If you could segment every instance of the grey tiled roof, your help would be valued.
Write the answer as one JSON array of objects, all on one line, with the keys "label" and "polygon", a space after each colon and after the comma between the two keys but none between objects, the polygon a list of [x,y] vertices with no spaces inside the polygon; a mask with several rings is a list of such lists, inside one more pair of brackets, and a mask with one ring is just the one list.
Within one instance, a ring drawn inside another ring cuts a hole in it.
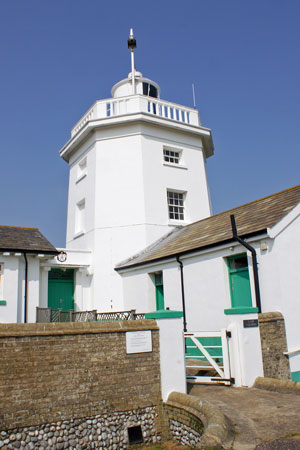
[{"label": "grey tiled roof", "polygon": [[289,189],[215,215],[175,230],[166,237],[161,239],[143,251],[127,260],[117,265],[116,270],[163,259],[195,250],[217,245],[231,241],[233,236],[231,226],[230,215],[234,214],[236,221],[238,236],[245,237],[262,233],[277,223],[300,202],[300,185]]},{"label": "grey tiled roof", "polygon": [[57,254],[58,252],[54,246],[47,240],[37,228],[29,228],[9,226],[0,226],[0,251],[23,251],[36,253]]}]

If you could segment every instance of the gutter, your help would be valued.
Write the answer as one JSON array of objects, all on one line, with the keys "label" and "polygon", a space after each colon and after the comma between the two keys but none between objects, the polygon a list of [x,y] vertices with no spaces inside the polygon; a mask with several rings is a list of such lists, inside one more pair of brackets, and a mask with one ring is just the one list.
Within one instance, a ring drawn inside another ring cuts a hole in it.
[{"label": "gutter", "polygon": [[10,252],[11,253],[24,253],[37,255],[40,254],[47,255],[51,255],[55,256],[59,254],[60,252],[56,250],[57,251],[47,250],[33,250],[29,249],[7,248],[0,248],[0,253]]},{"label": "gutter", "polygon": [[258,270],[257,258],[255,249],[237,234],[236,222],[235,221],[235,217],[232,213],[230,216],[232,229],[234,240],[238,241],[241,245],[243,245],[246,249],[250,251],[252,255],[253,267],[254,282],[255,288],[256,306],[258,309],[258,313],[261,313],[261,300],[259,283]]}]

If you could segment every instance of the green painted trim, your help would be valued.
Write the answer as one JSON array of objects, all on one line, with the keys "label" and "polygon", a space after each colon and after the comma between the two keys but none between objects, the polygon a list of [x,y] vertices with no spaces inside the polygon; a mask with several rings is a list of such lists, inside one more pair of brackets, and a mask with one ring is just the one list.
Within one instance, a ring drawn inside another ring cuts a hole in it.
[{"label": "green painted trim", "polygon": [[4,300],[0,300],[0,305],[6,305],[7,302]]},{"label": "green painted trim", "polygon": [[233,308],[225,309],[224,312],[226,315],[241,314],[246,314],[257,313],[259,312],[257,307],[235,307],[237,308]]},{"label": "green painted trim", "polygon": [[172,318],[176,318],[183,317],[183,312],[181,311],[162,310],[161,310],[158,310],[153,312],[147,313],[145,314],[145,318],[148,319],[153,319]]},{"label": "green painted trim", "polygon": [[300,382],[300,371],[294,371],[296,372],[292,372],[291,375],[292,381],[299,382]]}]

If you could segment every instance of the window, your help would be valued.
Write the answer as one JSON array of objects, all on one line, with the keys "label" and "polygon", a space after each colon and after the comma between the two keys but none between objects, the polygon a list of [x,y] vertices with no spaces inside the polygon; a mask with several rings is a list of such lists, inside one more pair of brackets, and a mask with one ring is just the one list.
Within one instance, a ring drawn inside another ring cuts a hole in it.
[{"label": "window", "polygon": [[151,97],[158,98],[158,92],[157,88],[153,85],[149,83],[143,82],[143,95],[149,96]]},{"label": "window", "polygon": [[75,225],[75,235],[80,234],[84,232],[85,222],[85,199],[84,199],[79,202],[78,202],[76,206]]},{"label": "window", "polygon": [[154,274],[155,287],[156,303],[156,310],[164,310],[164,299],[163,280],[163,276],[162,272],[159,272]]},{"label": "window", "polygon": [[169,215],[169,219],[174,220],[184,220],[184,193],[180,192],[168,191],[167,194],[168,207]]},{"label": "window", "polygon": [[77,170],[77,178],[76,182],[78,182],[87,175],[87,158],[85,157],[78,163]]},{"label": "window", "polygon": [[240,254],[227,258],[227,262],[229,278],[230,287],[231,305],[232,308],[228,310],[225,310],[225,313],[230,314],[234,313],[236,309],[237,313],[249,312],[253,312],[257,308],[252,308],[252,301],[250,283],[249,279],[248,260],[246,254]]},{"label": "window", "polygon": [[179,151],[164,149],[163,152],[164,161],[168,163],[177,164],[179,164],[180,160],[181,152]]}]

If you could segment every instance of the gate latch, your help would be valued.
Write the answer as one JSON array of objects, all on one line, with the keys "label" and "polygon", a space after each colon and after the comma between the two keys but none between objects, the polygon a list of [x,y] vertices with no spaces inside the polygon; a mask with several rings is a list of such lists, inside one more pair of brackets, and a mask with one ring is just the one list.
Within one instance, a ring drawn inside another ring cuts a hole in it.
[{"label": "gate latch", "polygon": [[226,337],[231,338],[231,336],[232,338],[231,331],[226,331]]}]

